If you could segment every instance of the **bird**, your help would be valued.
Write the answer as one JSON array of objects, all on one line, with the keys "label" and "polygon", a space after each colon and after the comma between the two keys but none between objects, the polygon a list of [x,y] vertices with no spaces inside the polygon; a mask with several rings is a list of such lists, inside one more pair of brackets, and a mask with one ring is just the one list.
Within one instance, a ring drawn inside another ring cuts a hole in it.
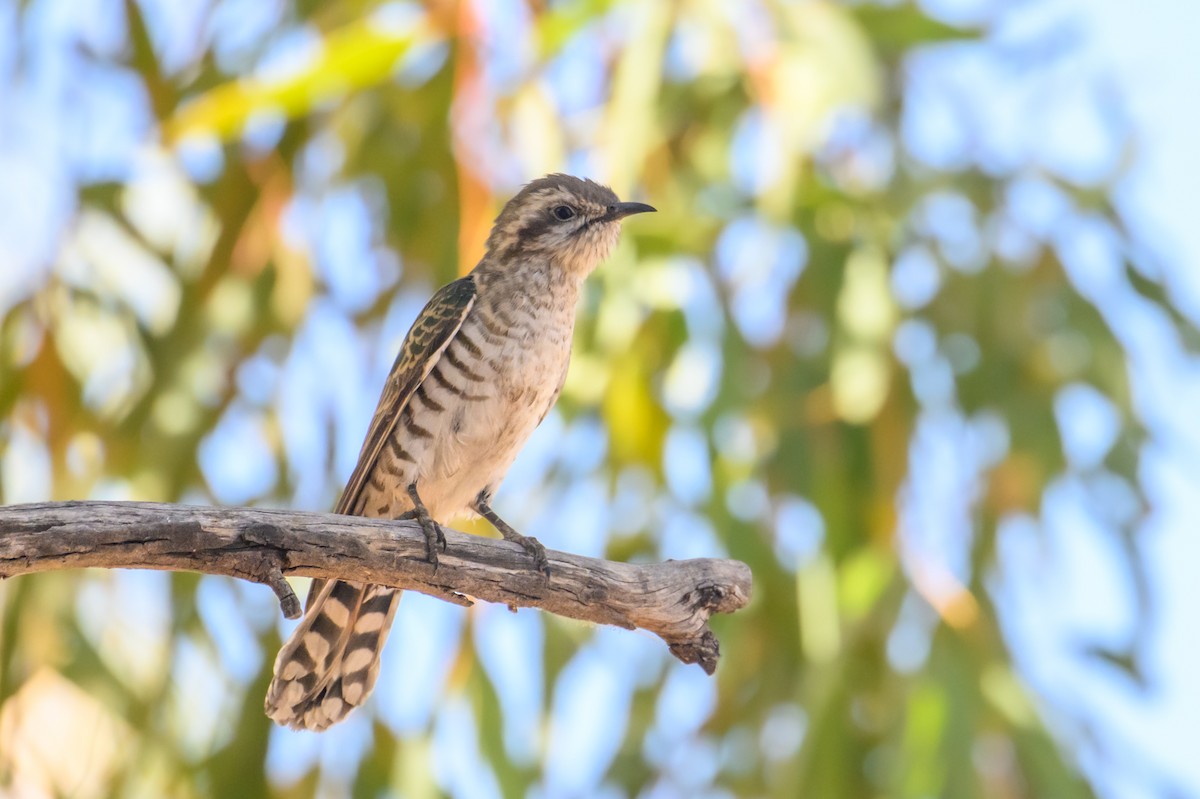
[{"label": "bird", "polygon": [[[498,516],[491,506],[493,496],[521,448],[557,400],[566,379],[579,297],[584,280],[615,249],[625,217],[657,210],[641,202],[623,202],[607,185],[566,174],[550,174],[525,184],[497,215],[478,264],[465,276],[439,289],[414,321],[389,372],[356,465],[336,505],[335,513],[370,517],[416,520],[425,534],[427,559],[436,566],[438,549],[446,546],[440,523],[471,513],[487,520],[506,539],[524,546],[536,569],[551,577],[544,548],[535,538],[523,536]],[[367,699],[378,677],[381,655],[401,593],[395,588],[345,580],[313,580],[303,618],[278,653],[265,702],[266,713],[275,723],[295,729],[323,730],[340,721]]]}]

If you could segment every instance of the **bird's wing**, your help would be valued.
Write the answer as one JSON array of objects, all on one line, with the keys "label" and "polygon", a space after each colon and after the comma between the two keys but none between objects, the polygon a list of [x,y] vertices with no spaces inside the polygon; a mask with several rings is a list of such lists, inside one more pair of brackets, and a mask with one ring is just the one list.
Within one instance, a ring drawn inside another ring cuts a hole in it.
[{"label": "bird's wing", "polygon": [[404,408],[416,390],[436,364],[445,349],[459,330],[476,299],[475,280],[469,276],[447,284],[434,295],[416,319],[405,340],[387,379],[357,463],[334,512],[344,514],[351,513],[383,447],[391,434]]},{"label": "bird's wing", "polygon": [[[380,400],[368,430],[358,461],[334,510],[338,514],[351,514],[383,447],[394,429],[402,411],[461,327],[476,299],[476,287],[473,277],[467,276],[446,285],[434,295],[419,315],[407,335],[385,383]],[[324,580],[315,580],[309,594],[309,604],[319,594]]]}]

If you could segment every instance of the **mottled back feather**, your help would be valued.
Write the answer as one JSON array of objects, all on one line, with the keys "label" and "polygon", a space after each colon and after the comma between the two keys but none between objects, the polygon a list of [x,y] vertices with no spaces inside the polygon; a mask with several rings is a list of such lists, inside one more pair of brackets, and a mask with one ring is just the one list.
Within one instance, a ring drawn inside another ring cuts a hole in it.
[{"label": "mottled back feather", "polygon": [[[378,675],[379,655],[385,642],[400,592],[390,588],[343,581],[314,580],[308,595],[305,617],[279,652],[265,704],[268,717],[293,728],[321,730],[338,721],[368,696]],[[405,340],[389,374],[354,470],[335,508],[336,513],[354,515],[362,493],[406,406],[460,329],[476,299],[476,281],[469,276],[450,283],[437,292],[421,312]],[[370,515],[370,509],[365,507],[361,515]]]},{"label": "mottled back feather", "polygon": [[[389,373],[354,469],[334,509],[334,513],[352,515],[371,472],[405,407],[460,328],[476,299],[476,284],[470,275],[445,285],[431,298],[417,318],[405,339]],[[325,581],[317,578],[311,585],[306,602],[306,611],[311,608],[324,586]]]},{"label": "mottled back feather", "polygon": [[405,340],[387,379],[380,401],[371,423],[357,464],[335,509],[335,513],[348,514],[355,505],[384,445],[391,434],[404,408],[461,326],[476,299],[475,279],[468,276],[448,284],[438,291],[421,312]]}]

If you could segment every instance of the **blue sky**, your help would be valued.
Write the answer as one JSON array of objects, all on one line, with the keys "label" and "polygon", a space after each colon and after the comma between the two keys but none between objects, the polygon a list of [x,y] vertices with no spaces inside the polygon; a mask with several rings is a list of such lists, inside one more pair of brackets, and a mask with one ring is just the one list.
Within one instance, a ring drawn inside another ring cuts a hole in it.
[{"label": "blue sky", "polygon": [[[1050,700],[1104,720],[1104,751],[1087,755],[1083,765],[1098,776],[1105,795],[1127,797],[1163,796],[1171,785],[1186,795],[1200,794],[1200,759],[1196,758],[1196,719],[1200,717],[1200,683],[1194,678],[1200,653],[1194,610],[1200,603],[1200,582],[1195,579],[1195,564],[1200,563],[1200,496],[1195,477],[1200,471],[1200,372],[1195,358],[1186,356],[1156,318],[1118,300],[1099,300],[1133,354],[1131,369],[1138,407],[1153,436],[1142,458],[1141,478],[1150,496],[1151,513],[1137,540],[1147,560],[1153,603],[1149,629],[1133,630],[1125,582],[1103,548],[1104,535],[1079,507],[1095,500],[1070,501],[1086,488],[1078,480],[1065,480],[1047,497],[1045,540],[1031,530],[1013,532],[1009,565],[1030,571],[1027,585],[1016,579],[1006,601],[1015,612],[1007,625],[1026,679]],[[1200,52],[1195,45],[1195,32],[1200,29],[1200,4],[1175,0],[1058,0],[1024,6],[1030,15],[1020,23],[1059,31],[1071,41],[1073,57],[1065,69],[1111,89],[1137,140],[1134,166],[1118,191],[1119,205],[1140,239],[1155,253],[1178,302],[1200,322],[1200,225],[1196,225],[1196,189],[1200,177],[1200,104],[1195,100],[1200,81]],[[1083,630],[1119,644],[1131,634],[1143,637],[1148,690],[1140,693],[1103,668],[1082,668],[1070,650]],[[1057,136],[1056,155],[1086,170],[1087,164],[1071,147],[1088,140],[1068,123]],[[1078,252],[1079,270],[1095,270],[1086,252]]]}]

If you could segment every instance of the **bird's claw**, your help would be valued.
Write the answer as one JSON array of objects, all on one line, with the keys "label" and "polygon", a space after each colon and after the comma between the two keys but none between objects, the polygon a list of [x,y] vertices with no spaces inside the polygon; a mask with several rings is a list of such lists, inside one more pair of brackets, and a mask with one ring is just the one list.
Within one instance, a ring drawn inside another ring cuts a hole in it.
[{"label": "bird's claw", "polygon": [[444,553],[447,549],[447,541],[443,529],[431,516],[420,498],[416,484],[412,483],[408,487],[408,492],[414,507],[402,514],[402,518],[415,518],[420,525],[424,534],[426,545],[426,560],[436,569],[439,562],[437,551],[439,545]]},{"label": "bird's claw", "polygon": [[489,504],[489,493],[485,491],[480,493],[472,507],[478,513],[490,522],[502,536],[505,540],[517,543],[533,558],[535,570],[543,574],[547,579],[551,575],[544,546],[535,537],[525,536],[519,533],[496,514]]},{"label": "bird's claw", "polygon": [[447,548],[447,542],[442,526],[427,515],[418,515],[418,519],[425,537],[426,547],[426,558],[429,563],[436,568],[439,562],[437,549],[439,545],[444,552]]},{"label": "bird's claw", "polygon": [[550,570],[544,546],[535,537],[525,536],[521,536],[517,541],[530,555],[534,561],[535,570],[541,572],[545,577],[549,578],[550,574]]}]

